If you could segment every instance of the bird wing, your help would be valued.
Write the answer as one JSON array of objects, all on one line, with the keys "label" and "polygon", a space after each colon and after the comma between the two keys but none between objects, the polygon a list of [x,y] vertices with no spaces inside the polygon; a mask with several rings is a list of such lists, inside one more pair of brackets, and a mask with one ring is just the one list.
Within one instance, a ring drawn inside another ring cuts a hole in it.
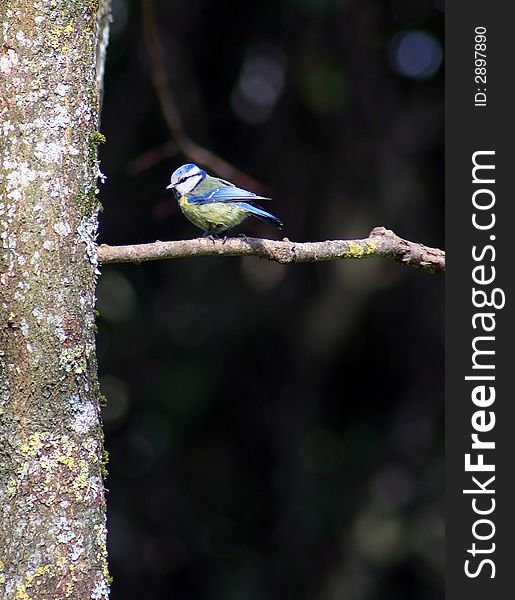
[{"label": "bird wing", "polygon": [[231,185],[223,185],[198,196],[194,196],[189,198],[190,203],[200,204],[204,204],[220,202],[231,202],[244,200],[250,202],[257,200],[269,200],[270,198],[259,196],[247,190]]}]

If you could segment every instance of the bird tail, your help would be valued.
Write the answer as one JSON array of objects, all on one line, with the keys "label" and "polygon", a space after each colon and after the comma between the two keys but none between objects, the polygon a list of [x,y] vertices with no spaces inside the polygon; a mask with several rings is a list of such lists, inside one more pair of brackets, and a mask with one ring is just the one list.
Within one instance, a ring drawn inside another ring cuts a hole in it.
[{"label": "bird tail", "polygon": [[283,222],[272,214],[266,211],[257,205],[244,202],[239,203],[239,207],[240,206],[257,218],[279,229],[283,227]]}]

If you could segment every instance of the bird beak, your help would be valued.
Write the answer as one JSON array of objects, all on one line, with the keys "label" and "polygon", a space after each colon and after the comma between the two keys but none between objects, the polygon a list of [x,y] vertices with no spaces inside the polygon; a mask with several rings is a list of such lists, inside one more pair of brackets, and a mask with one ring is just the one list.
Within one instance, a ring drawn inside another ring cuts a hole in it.
[{"label": "bird beak", "polygon": [[174,187],[173,184],[171,184],[167,186],[166,189],[172,189]]}]

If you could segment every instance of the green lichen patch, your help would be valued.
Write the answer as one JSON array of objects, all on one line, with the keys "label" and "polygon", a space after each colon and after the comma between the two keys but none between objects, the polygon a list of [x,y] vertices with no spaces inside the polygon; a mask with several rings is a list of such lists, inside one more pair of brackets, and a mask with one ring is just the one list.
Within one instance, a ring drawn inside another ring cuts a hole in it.
[{"label": "green lichen patch", "polygon": [[367,247],[366,254],[368,255],[373,254],[377,252],[377,244],[369,240],[367,240],[366,243]]},{"label": "green lichen patch", "polygon": [[52,565],[46,564],[45,566],[41,566],[32,572],[29,572],[26,576],[22,584],[17,587],[15,596],[16,600],[29,600],[34,597],[33,592],[29,595],[28,591],[32,590],[36,587],[41,586],[52,570]]},{"label": "green lichen patch", "polygon": [[102,453],[100,465],[101,473],[104,480],[107,479],[108,475],[108,471],[107,466],[109,462],[109,454],[107,450],[105,448],[103,444],[102,445]]},{"label": "green lichen patch", "polygon": [[86,373],[88,361],[88,358],[94,351],[92,344],[85,343],[87,344],[78,344],[72,347],[63,348],[59,357],[59,367],[68,373],[73,373],[76,375],[82,375]]},{"label": "green lichen patch", "polygon": [[101,132],[97,131],[91,135],[90,139],[90,143],[92,147],[96,150],[96,146],[97,146],[106,142],[106,138]]},{"label": "green lichen patch", "polygon": [[96,132],[91,134],[90,142],[93,146],[97,146],[100,144],[105,144],[107,140],[106,136],[102,133],[99,132],[101,131],[94,131]]},{"label": "green lichen patch", "polygon": [[76,197],[75,202],[79,208],[80,214],[83,217],[89,218],[97,212],[103,209],[102,205],[98,199],[98,196],[93,191],[87,194],[80,194]]},{"label": "green lichen patch", "polygon": [[106,138],[101,132],[97,131],[92,133],[89,140],[89,155],[90,163],[94,169],[98,169],[98,146],[106,142]]},{"label": "green lichen patch", "polygon": [[95,14],[98,12],[99,6],[99,0],[87,0],[86,3],[87,8],[90,12]]},{"label": "green lichen patch", "polygon": [[365,245],[354,242],[348,242],[348,251],[343,255],[348,258],[358,259],[375,253],[378,247],[372,242],[366,241],[366,248]]}]

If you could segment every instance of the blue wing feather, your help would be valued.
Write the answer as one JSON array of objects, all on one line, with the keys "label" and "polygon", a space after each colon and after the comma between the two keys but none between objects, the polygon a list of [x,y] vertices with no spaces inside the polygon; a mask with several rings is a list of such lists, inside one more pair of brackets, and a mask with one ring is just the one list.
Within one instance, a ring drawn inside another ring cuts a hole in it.
[{"label": "blue wing feather", "polygon": [[282,221],[272,214],[266,211],[259,206],[246,202],[236,202],[237,205],[250,213],[259,219],[281,229],[283,225]]},{"label": "blue wing feather", "polygon": [[191,195],[189,198],[190,203],[200,204],[204,204],[216,202],[236,202],[240,200],[246,200],[250,201],[259,200],[269,200],[268,197],[259,196],[247,190],[230,185],[222,186],[199,196]]}]

